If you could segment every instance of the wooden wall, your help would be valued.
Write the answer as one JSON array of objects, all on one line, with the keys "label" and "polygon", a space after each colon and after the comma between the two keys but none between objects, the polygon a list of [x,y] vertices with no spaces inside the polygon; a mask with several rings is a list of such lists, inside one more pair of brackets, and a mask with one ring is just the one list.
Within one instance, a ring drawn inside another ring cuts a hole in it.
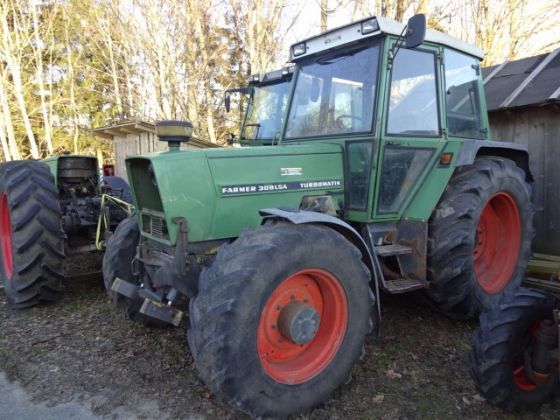
[{"label": "wooden wall", "polygon": [[[127,179],[125,163],[126,158],[149,153],[168,150],[168,146],[166,142],[159,141],[154,133],[146,131],[138,134],[130,134],[113,137],[115,149],[115,175]],[[181,145],[181,149],[186,149],[199,148],[190,144],[186,145]]]},{"label": "wooden wall", "polygon": [[535,205],[535,225],[537,232],[533,244],[533,251],[551,254],[560,255],[560,108],[556,103],[546,106],[493,112],[489,113],[492,137],[497,140],[510,141],[528,146],[530,157],[530,167],[535,181],[533,185],[533,201]]}]

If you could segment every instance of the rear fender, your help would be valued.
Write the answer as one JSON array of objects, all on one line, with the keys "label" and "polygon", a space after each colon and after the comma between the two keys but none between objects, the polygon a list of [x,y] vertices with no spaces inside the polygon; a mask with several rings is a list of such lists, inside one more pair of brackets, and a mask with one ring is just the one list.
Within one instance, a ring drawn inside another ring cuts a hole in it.
[{"label": "rear fender", "polygon": [[530,170],[528,149],[525,145],[508,142],[498,141],[476,140],[467,140],[462,144],[456,166],[460,166],[471,165],[477,157],[484,156],[500,156],[514,161],[519,167],[525,171],[526,177],[526,181],[533,182],[534,180]]}]

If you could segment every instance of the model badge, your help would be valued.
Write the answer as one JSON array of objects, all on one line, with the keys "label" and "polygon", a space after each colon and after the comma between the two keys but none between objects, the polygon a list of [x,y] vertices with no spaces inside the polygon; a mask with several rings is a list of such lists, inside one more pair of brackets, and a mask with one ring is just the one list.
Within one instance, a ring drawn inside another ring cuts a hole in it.
[{"label": "model badge", "polygon": [[281,175],[284,176],[295,176],[302,175],[302,168],[281,168]]}]

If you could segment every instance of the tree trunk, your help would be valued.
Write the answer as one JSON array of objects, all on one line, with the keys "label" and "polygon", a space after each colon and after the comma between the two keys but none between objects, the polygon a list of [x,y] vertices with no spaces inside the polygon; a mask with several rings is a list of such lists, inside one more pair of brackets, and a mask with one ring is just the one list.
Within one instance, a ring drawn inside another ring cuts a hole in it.
[{"label": "tree trunk", "polygon": [[21,156],[16,142],[15,137],[14,131],[11,119],[11,113],[7,95],[5,89],[6,75],[3,71],[2,78],[2,83],[0,83],[0,100],[2,108],[2,113],[3,123],[8,141],[8,146],[9,154],[12,160],[20,160]]},{"label": "tree trunk", "polygon": [[2,119],[0,119],[0,140],[2,148],[2,151],[4,158],[5,161],[12,161],[11,156],[6,138],[4,127],[4,123]]},{"label": "tree trunk", "polygon": [[42,44],[43,42],[40,38],[38,29],[39,25],[37,11],[37,7],[32,6],[33,30],[35,41],[34,52],[37,70],[36,75],[39,87],[40,105],[41,112],[43,119],[45,141],[47,144],[48,155],[53,155],[53,149],[51,129],[51,121],[45,97],[45,90],[43,76],[44,78],[44,73],[42,55]]},{"label": "tree trunk", "polygon": [[320,5],[320,24],[321,32],[326,32],[328,27],[328,0],[321,0]]},{"label": "tree trunk", "polygon": [[[13,41],[10,37],[10,32],[5,14],[2,14],[2,29],[3,35],[2,40],[5,57],[4,58],[7,64],[7,67],[12,77],[12,84],[14,89],[14,93],[19,107],[30,147],[31,154],[34,159],[39,159],[39,152],[31,124],[29,118],[25,101],[20,69],[19,64],[13,54],[14,49],[18,51],[22,50],[20,45],[13,45]],[[19,38],[15,37],[17,41]]]}]

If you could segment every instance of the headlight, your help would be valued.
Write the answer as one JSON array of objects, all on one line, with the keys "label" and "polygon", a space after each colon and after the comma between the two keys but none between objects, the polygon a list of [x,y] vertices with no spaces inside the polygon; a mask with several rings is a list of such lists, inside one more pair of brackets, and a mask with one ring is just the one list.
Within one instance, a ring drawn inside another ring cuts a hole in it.
[{"label": "headlight", "polygon": [[306,44],[307,43],[303,42],[302,43],[294,45],[292,48],[292,51],[293,57],[297,57],[302,55],[306,53],[307,49],[306,48]]},{"label": "headlight", "polygon": [[362,35],[363,35],[377,31],[379,28],[377,20],[374,18],[362,22],[361,27],[361,31]]}]

